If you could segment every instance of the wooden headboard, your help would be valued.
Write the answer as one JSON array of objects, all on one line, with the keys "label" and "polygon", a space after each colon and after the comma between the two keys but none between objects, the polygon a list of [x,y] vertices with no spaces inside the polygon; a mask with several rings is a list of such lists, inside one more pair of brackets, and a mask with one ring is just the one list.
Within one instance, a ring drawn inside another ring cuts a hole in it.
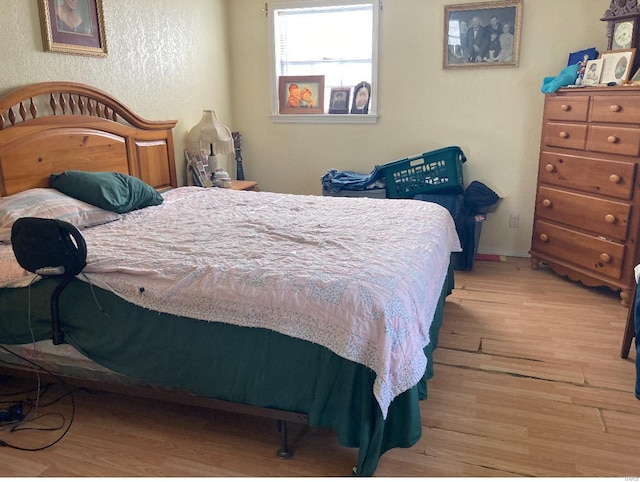
[{"label": "wooden headboard", "polygon": [[84,84],[68,82],[45,82],[22,87],[0,98],[0,197],[37,187],[49,187],[49,175],[69,169],[120,172],[136,176],[159,190],[177,186],[172,130],[178,121],[149,121],[140,117],[119,101],[103,91]]}]

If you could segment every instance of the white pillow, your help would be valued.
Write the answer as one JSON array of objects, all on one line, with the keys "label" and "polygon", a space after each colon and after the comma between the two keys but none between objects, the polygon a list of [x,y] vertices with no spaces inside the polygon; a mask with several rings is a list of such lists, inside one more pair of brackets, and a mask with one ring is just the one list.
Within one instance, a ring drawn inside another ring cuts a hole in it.
[{"label": "white pillow", "polygon": [[80,229],[107,223],[121,218],[120,214],[102,209],[71,197],[51,188],[35,188],[5,197],[0,197],[0,242],[11,243],[11,229],[14,222],[21,217],[35,217],[51,219],[58,219],[69,223]]}]

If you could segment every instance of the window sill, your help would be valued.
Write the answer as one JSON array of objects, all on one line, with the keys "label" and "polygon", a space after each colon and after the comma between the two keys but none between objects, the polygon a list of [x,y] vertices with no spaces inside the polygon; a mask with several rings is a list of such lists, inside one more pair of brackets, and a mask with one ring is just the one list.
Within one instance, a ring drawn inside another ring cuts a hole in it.
[{"label": "window sill", "polygon": [[379,117],[377,114],[270,114],[271,120],[275,123],[325,124],[376,124]]}]

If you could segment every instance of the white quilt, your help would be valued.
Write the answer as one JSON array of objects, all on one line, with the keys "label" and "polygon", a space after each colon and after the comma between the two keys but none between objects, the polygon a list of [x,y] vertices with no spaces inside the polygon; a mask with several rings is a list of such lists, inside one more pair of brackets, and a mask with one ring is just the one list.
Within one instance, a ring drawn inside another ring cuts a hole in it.
[{"label": "white quilt", "polygon": [[[451,251],[461,251],[454,223],[447,210],[435,204],[417,201],[305,196],[185,187],[166,192],[164,204],[127,214],[121,220],[83,231],[88,247],[88,263],[84,273],[93,284],[110,290],[130,302],[149,309],[183,316],[250,327],[262,327],[324,346],[342,357],[369,367],[377,374],[373,392],[385,417],[392,399],[418,382],[424,373],[427,361],[422,348],[429,344],[429,329],[446,275]],[[8,281],[0,276],[0,286]]]}]

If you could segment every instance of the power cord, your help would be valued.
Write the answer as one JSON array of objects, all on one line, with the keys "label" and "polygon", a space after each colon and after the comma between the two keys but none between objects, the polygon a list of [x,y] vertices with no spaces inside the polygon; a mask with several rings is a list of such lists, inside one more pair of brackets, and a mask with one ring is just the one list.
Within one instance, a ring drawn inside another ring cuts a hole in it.
[{"label": "power cord", "polygon": [[[12,426],[10,432],[13,433],[26,430],[43,431],[57,431],[62,429],[67,421],[61,413],[53,413],[36,416],[30,416],[31,412],[36,413],[40,405],[41,396],[45,394],[52,385],[48,383],[43,390],[40,371],[46,372],[59,381],[63,389],[63,395],[41,407],[48,407],[68,396],[71,401],[72,411],[68,426],[57,439],[50,443],[39,447],[22,447],[0,439],[0,445],[22,451],[40,451],[55,445],[67,434],[73,422],[75,414],[75,399],[72,391],[68,390],[63,379],[34,361],[23,356],[0,344],[1,349],[35,368],[37,383],[35,402],[29,399],[25,402],[21,401],[16,402],[4,412],[0,412],[0,423],[5,422]],[[28,312],[27,321],[33,347],[34,358],[38,359],[38,348],[36,342],[31,320],[31,285],[40,277],[36,274],[28,284]],[[39,421],[52,416],[58,417],[59,421],[56,426],[44,428],[38,428],[25,426],[30,422]],[[29,405],[26,414],[23,410],[25,403]]]},{"label": "power cord", "polygon": [[[22,451],[27,451],[32,452],[44,450],[58,443],[67,434],[71,427],[74,420],[76,408],[74,394],[74,390],[69,390],[64,380],[57,375],[38,364],[30,360],[0,344],[0,349],[5,351],[53,377],[58,380],[63,388],[63,395],[41,407],[47,407],[69,396],[71,403],[71,414],[68,425],[61,435],[51,443],[38,447],[24,447],[12,444],[4,440],[0,439],[0,446]],[[14,425],[10,431],[11,433],[23,430],[50,431],[61,430],[64,426],[66,419],[61,414],[57,413],[48,414],[37,417],[28,417],[32,410],[29,410],[22,421],[9,421]],[[25,423],[35,421],[51,415],[59,417],[63,420],[57,427],[42,428],[22,427]],[[40,401],[40,388],[35,399]]]},{"label": "power cord", "polygon": [[94,289],[94,285],[93,284],[87,275],[83,272],[82,272],[78,274],[78,277],[82,277],[89,285],[92,293],[93,298],[95,303],[98,308],[105,316],[110,317],[109,313],[104,310],[100,304]]},{"label": "power cord", "polygon": [[[47,407],[67,397],[71,400],[72,411],[68,426],[58,438],[49,444],[36,448],[18,446],[10,443],[5,440],[0,439],[0,446],[22,451],[34,452],[46,449],[58,443],[69,431],[73,422],[76,410],[74,392],[68,389],[63,379],[32,360],[28,359],[0,344],[0,348],[36,368],[37,384],[35,404],[31,405],[25,414],[23,410],[23,401],[8,402],[13,404],[4,414],[0,410],[0,428],[3,423],[13,425],[10,431],[12,433],[25,430],[50,431],[62,430],[66,421],[63,415],[56,413],[47,414],[36,417],[28,417],[32,410],[37,411],[39,407]],[[39,369],[58,380],[65,391],[60,397],[46,404],[40,405],[41,396],[53,385],[49,384],[42,388]],[[61,420],[57,427],[43,428],[24,427],[25,423],[35,421],[51,415],[59,416]],[[28,324],[31,336],[35,358],[38,358],[38,350],[31,322],[31,285],[40,277],[36,274],[28,284]],[[93,285],[87,276],[83,273],[84,280],[89,283],[95,303],[104,315],[109,316],[99,303]],[[26,391],[10,395],[13,396],[31,392]]]},{"label": "power cord", "polygon": [[[31,287],[34,282],[38,279],[38,275],[35,275],[31,280],[28,286],[28,315],[27,320],[32,342],[33,348],[37,359],[38,352],[34,334],[31,321]],[[36,370],[37,382],[37,389],[36,410],[38,406],[39,398],[41,383],[40,373]]]}]

